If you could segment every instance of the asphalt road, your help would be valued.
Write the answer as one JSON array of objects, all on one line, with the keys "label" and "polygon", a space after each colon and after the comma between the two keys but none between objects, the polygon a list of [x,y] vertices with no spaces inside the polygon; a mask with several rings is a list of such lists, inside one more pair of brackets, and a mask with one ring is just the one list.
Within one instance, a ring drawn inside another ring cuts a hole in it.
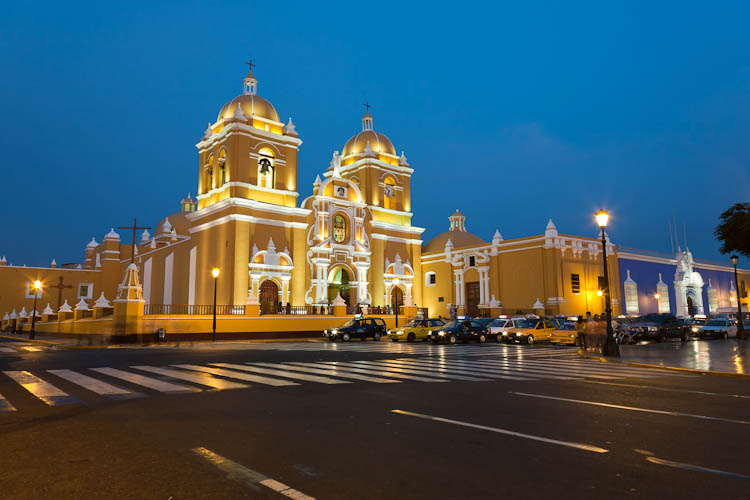
[{"label": "asphalt road", "polygon": [[232,499],[237,498],[400,499],[591,498],[750,498],[750,384],[747,379],[687,375],[581,360],[571,349],[540,346],[396,344],[387,342],[227,344],[158,348],[55,350],[11,342],[0,342],[0,499]]}]

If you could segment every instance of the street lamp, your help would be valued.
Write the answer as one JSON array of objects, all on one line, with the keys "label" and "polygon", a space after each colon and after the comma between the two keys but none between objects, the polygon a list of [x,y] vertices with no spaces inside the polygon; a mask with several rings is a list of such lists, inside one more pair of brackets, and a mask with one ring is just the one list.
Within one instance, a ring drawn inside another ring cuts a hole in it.
[{"label": "street lamp", "polygon": [[737,338],[744,340],[746,336],[744,328],[744,324],[742,314],[742,309],[740,293],[740,288],[738,278],[737,267],[738,261],[738,257],[736,254],[731,256],[731,260],[734,266],[734,269],[737,298],[738,316]]},{"label": "street lamp", "polygon": [[397,288],[399,282],[399,278],[393,278],[392,283],[393,288],[392,293],[392,301],[394,310],[395,318],[395,328],[398,328],[398,317],[399,305],[397,299],[397,293],[394,293]]},{"label": "street lamp", "polygon": [[217,289],[217,280],[220,274],[220,269],[217,267],[215,267],[211,270],[211,274],[214,279],[214,288],[213,311],[213,333],[212,338],[215,343],[216,340],[216,311]]},{"label": "street lamp", "polygon": [[612,318],[611,299],[607,259],[606,240],[605,229],[608,223],[609,217],[609,213],[604,210],[600,210],[594,215],[597,223],[601,229],[601,233],[603,252],[604,289],[606,322],[606,342],[603,349],[603,354],[613,356],[619,357],[619,347],[614,342],[614,337],[612,325]]},{"label": "street lamp", "polygon": [[32,320],[31,327],[29,335],[29,339],[35,339],[35,323],[36,313],[37,299],[38,293],[41,288],[42,284],[40,280],[36,280],[33,282],[34,298],[34,302],[32,316]]}]

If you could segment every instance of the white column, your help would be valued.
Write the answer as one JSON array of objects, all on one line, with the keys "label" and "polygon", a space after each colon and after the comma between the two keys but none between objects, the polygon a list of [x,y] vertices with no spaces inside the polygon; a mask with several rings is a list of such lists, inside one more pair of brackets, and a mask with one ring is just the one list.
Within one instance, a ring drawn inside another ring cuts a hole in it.
[{"label": "white column", "polygon": [[289,282],[291,278],[289,277],[283,277],[281,278],[282,282],[282,304],[285,306],[288,301],[289,303]]},{"label": "white column", "polygon": [[317,303],[323,303],[327,302],[327,297],[324,295],[327,291],[327,279],[326,266],[323,264],[317,264],[317,281],[318,279],[317,288]]},{"label": "white column", "polygon": [[189,278],[188,301],[188,305],[195,305],[195,283],[196,273],[197,251],[197,247],[193,247],[190,251],[189,256]]},{"label": "white column", "polygon": [[166,257],[165,262],[164,285],[164,296],[163,303],[168,305],[172,303],[172,289],[173,279],[174,257],[174,253],[171,253]]},{"label": "white column", "polygon": [[143,295],[145,303],[150,303],[151,280],[152,270],[152,258],[148,258],[145,263],[144,266],[143,291]]},{"label": "white column", "polygon": [[367,284],[368,286],[367,277],[367,267],[357,267],[357,275],[358,282],[357,289],[357,301],[360,303],[364,303],[367,299]]}]

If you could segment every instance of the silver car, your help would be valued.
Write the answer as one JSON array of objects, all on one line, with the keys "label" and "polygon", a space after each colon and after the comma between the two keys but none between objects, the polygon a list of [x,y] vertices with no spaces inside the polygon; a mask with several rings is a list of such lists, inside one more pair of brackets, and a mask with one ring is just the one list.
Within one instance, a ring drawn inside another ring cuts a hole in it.
[{"label": "silver car", "polygon": [[498,318],[494,320],[487,325],[490,337],[494,337],[497,342],[506,342],[507,330],[518,327],[519,322],[526,318],[520,318]]},{"label": "silver car", "polygon": [[698,330],[698,337],[702,340],[708,337],[717,338],[726,338],[737,335],[737,327],[734,320],[720,318],[718,319],[710,319]]}]

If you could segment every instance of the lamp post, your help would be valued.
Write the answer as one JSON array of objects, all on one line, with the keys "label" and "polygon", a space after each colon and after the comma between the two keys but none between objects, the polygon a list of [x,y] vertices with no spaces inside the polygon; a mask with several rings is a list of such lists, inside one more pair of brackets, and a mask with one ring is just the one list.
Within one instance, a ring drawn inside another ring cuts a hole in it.
[{"label": "lamp post", "polygon": [[220,270],[218,267],[214,267],[211,271],[211,274],[214,279],[214,287],[213,310],[213,333],[212,338],[215,343],[216,340],[216,311],[217,289],[217,280],[220,274]]},{"label": "lamp post", "polygon": [[33,307],[31,328],[29,334],[29,339],[35,339],[35,323],[36,313],[37,299],[38,293],[42,285],[40,280],[36,280],[33,282],[34,298],[34,303]]},{"label": "lamp post", "polygon": [[744,328],[744,324],[742,314],[742,310],[740,293],[740,289],[737,270],[738,256],[736,255],[731,255],[731,260],[734,266],[735,282],[736,286],[738,314],[737,338],[744,340],[746,336]]},{"label": "lamp post", "polygon": [[393,278],[392,282],[393,288],[392,293],[391,291],[392,297],[392,302],[394,310],[395,318],[395,328],[398,328],[398,317],[399,305],[397,299],[397,293],[394,293],[396,289],[399,282],[399,278]]},{"label": "lamp post", "polygon": [[604,293],[605,301],[606,327],[606,341],[603,350],[603,354],[606,355],[619,357],[619,347],[614,341],[614,334],[612,326],[612,318],[611,299],[608,268],[607,261],[606,240],[605,229],[608,223],[609,215],[605,210],[600,210],[595,214],[595,218],[601,230],[601,234],[603,250]]}]

